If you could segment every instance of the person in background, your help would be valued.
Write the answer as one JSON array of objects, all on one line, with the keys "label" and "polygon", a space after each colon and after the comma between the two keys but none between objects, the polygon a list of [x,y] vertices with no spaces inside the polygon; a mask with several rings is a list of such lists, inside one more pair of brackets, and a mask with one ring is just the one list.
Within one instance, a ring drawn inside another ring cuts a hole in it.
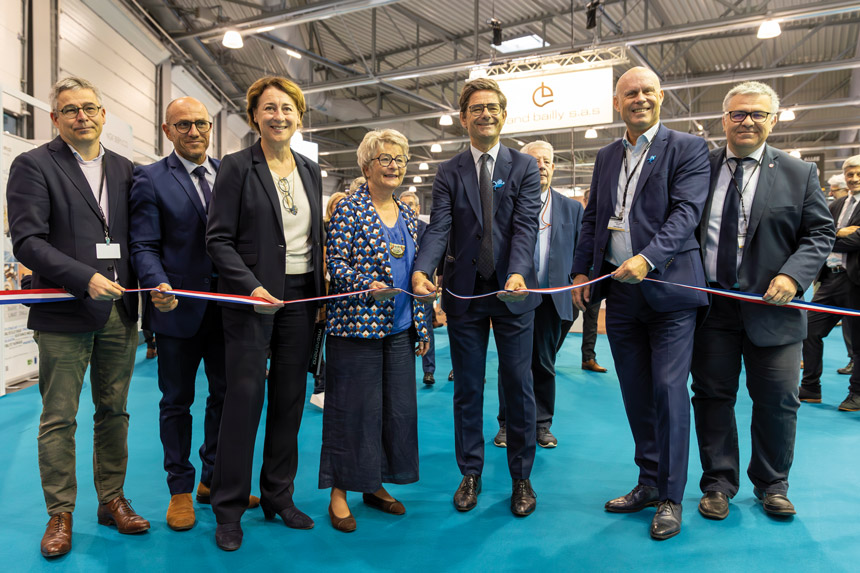
[{"label": "person in background", "polygon": [[346,195],[349,196],[355,193],[360,187],[366,183],[366,179],[360,175],[351,181],[347,191],[346,190]]},{"label": "person in background", "polygon": [[[582,362],[581,369],[605,374],[608,370],[597,362],[595,349],[598,331],[599,315],[601,304],[599,302],[586,305],[586,310],[582,314],[583,318],[582,325],[582,342],[581,346]],[[585,190],[583,198],[586,206],[590,198],[590,188]]]},{"label": "person in background", "polygon": [[153,359],[157,357],[157,348],[155,338],[153,331],[146,329],[141,329],[143,333],[145,343],[147,347],[146,355],[146,359]]},{"label": "person in background", "polygon": [[829,200],[833,201],[849,195],[849,192],[844,173],[832,175],[828,180],[829,189],[828,194]]}]

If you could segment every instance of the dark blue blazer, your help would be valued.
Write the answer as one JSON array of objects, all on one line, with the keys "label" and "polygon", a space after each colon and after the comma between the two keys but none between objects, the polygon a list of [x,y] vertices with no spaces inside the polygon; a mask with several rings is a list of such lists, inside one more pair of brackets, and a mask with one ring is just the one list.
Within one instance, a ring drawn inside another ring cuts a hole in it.
[{"label": "dark blue blazer", "polygon": [[[213,265],[206,252],[205,237],[207,217],[193,182],[186,169],[175,152],[152,165],[136,167],[129,201],[130,215],[130,249],[133,265],[142,287],[147,288],[166,283],[177,289],[210,292]],[[177,338],[191,338],[199,328],[207,305],[206,301],[184,298],[172,312],[157,311],[147,298],[143,313],[143,328]],[[216,160],[211,160],[216,168],[221,164]]]},{"label": "dark blue blazer", "polygon": [[[453,298],[446,290],[463,295],[473,295],[477,273],[477,261],[483,229],[477,173],[471,151],[467,149],[439,166],[433,186],[433,202],[429,225],[422,238],[414,269],[431,276],[445,254],[443,282],[443,304],[447,313],[453,316],[466,313],[471,301]],[[494,192],[493,247],[499,289],[503,288],[509,274],[517,273],[523,276],[528,287],[533,289],[537,284],[534,263],[534,252],[540,203],[540,179],[536,161],[532,157],[501,145],[494,168],[493,181],[499,184]],[[540,296],[531,294],[524,301],[506,304],[511,313],[520,314],[532,310],[540,304]]]},{"label": "dark blue blazer", "polygon": [[[574,254],[575,248],[578,242],[581,227],[584,208],[578,201],[570,199],[551,189],[552,196],[551,203],[551,220],[548,268],[548,279],[550,287],[557,287],[571,284]],[[570,292],[562,292],[550,295],[558,315],[562,320],[573,321],[573,306]]]},{"label": "dark blue blazer", "polygon": [[[706,200],[710,174],[707,145],[702,138],[672,130],[660,125],[642,168],[630,210],[631,238],[634,255],[643,254],[656,268],[646,276],[669,282],[705,286],[705,279],[698,243],[694,235]],[[618,140],[600,150],[595,163],[591,186],[591,198],[584,212],[580,242],[577,246],[573,273],[588,275],[591,279],[604,274],[604,263],[609,246],[610,234],[608,223],[616,208],[617,188],[624,150],[622,141]],[[659,313],[704,306],[708,302],[705,293],[644,281],[640,285],[644,297],[651,308]],[[607,283],[603,281],[592,287],[591,301],[606,297]]]},{"label": "dark blue blazer", "polygon": [[[125,158],[106,149],[104,154],[111,240],[120,245],[121,257],[118,261],[97,259],[95,244],[105,242],[104,230],[97,202],[90,186],[71,150],[59,136],[38,148],[20,155],[12,162],[7,185],[8,215],[14,254],[21,263],[33,271],[31,289],[63,288],[77,298],[71,301],[31,305],[27,327],[38,331],[80,333],[101,329],[107,321],[112,307],[111,301],[93,301],[87,293],[88,281],[97,272],[112,280],[116,271],[118,283],[127,288],[137,288],[137,280],[131,266],[128,248],[128,195],[132,180],[133,164]],[[139,298],[137,293],[125,294],[122,299],[127,315],[137,321]]]}]

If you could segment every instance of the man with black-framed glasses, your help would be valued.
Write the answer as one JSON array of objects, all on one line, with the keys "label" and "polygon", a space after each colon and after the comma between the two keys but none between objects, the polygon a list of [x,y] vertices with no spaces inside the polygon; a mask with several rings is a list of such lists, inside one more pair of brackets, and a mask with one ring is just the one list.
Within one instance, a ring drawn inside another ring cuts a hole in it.
[{"label": "man with black-framed glasses", "polygon": [[761,294],[764,305],[713,295],[707,317],[695,334],[692,367],[693,406],[702,468],[700,514],[711,519],[724,519],[729,513],[729,500],[740,491],[740,466],[735,408],[742,363],[745,368],[746,384],[753,403],[751,430],[752,453],[747,472],[765,512],[780,517],[795,515],[795,508],[787,497],[788,474],[793,461],[798,402],[797,382],[802,343],[807,331],[806,311],[781,307],[808,289],[832,248],[835,236],[833,221],[821,192],[815,165],[795,158],[765,143],[776,122],[780,99],[772,88],[759,82],[744,82],[732,88],[724,98],[722,123],[727,145],[710,151],[710,192],[698,230],[707,279],[712,287]]}]

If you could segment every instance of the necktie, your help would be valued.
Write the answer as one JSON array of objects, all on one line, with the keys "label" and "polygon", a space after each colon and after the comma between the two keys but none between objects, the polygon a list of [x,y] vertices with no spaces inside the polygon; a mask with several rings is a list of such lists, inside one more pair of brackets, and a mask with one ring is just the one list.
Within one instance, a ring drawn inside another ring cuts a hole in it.
[{"label": "necktie", "polygon": [[479,187],[481,203],[483,229],[481,238],[477,269],[482,278],[489,279],[495,271],[493,249],[493,194],[489,164],[489,154],[484,153],[481,158],[481,168],[479,182]]},{"label": "necktie", "polygon": [[738,227],[740,196],[743,187],[744,163],[746,159],[734,158],[730,159],[735,165],[733,173],[733,178],[729,183],[723,208],[717,255],[717,281],[724,289],[732,289],[737,282]]},{"label": "necktie", "polygon": [[855,196],[850,194],[846,202],[847,202],[847,206],[841,216],[837,228],[837,230],[847,226],[851,218],[854,209],[855,201]]},{"label": "necktie", "polygon": [[207,172],[206,168],[201,165],[194,169],[192,173],[197,176],[200,187],[204,197],[204,209],[208,214],[208,209],[210,204],[212,193],[208,182],[205,176]]}]

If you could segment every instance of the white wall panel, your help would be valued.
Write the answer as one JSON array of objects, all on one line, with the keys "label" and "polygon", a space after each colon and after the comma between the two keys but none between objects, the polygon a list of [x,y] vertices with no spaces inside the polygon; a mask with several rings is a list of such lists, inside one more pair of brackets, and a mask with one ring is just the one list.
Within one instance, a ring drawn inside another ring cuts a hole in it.
[{"label": "white wall panel", "polygon": [[[21,90],[22,45],[18,37],[22,32],[22,0],[0,0],[0,12],[2,16],[0,20],[0,65],[0,84],[16,90]],[[12,105],[12,111],[19,111],[19,105],[16,100],[12,100],[6,105]]]}]

